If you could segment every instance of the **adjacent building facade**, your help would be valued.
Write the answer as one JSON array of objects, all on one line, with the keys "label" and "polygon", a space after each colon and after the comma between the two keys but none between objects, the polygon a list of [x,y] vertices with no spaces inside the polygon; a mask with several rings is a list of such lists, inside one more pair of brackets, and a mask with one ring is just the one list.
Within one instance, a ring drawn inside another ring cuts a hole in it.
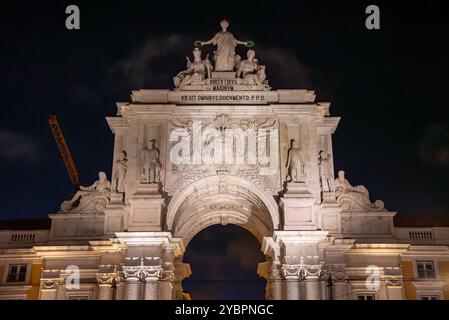
[{"label": "adjacent building facade", "polygon": [[[113,167],[111,174],[100,172],[98,179],[90,187],[83,187],[70,199],[63,201],[58,212],[49,214],[49,221],[4,225],[0,231],[0,299],[38,299],[61,300],[70,299],[131,300],[186,299],[181,282],[194,271],[183,260],[183,253],[190,240],[201,230],[215,224],[234,224],[245,228],[259,240],[265,259],[254,272],[266,278],[266,299],[331,299],[342,300],[449,299],[449,225],[421,227],[394,222],[396,212],[388,211],[381,200],[372,201],[365,186],[352,186],[344,172],[334,170],[332,136],[341,118],[331,116],[328,102],[315,102],[315,92],[307,90],[272,90],[266,78],[266,67],[258,61],[255,51],[248,49],[246,58],[236,55],[235,46],[249,46],[253,43],[238,40],[226,29],[230,24],[222,20],[221,29],[211,40],[197,43],[185,70],[174,77],[174,90],[138,90],[131,93],[131,102],[118,102],[116,116],[106,118],[114,136]],[[208,45],[217,46],[211,60],[200,49]]]}]

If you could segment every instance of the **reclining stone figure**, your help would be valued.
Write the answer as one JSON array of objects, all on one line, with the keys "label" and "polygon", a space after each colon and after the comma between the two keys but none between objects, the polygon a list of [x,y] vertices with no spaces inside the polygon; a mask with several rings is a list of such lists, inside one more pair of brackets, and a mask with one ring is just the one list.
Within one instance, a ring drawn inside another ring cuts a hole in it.
[{"label": "reclining stone figure", "polygon": [[65,201],[61,204],[60,208],[60,212],[65,213],[92,213],[101,212],[106,205],[109,201],[110,194],[111,190],[111,184],[109,180],[107,180],[107,176],[105,172],[100,171],[98,175],[100,180],[95,181],[91,186],[85,187],[80,185],[80,190],[77,191],[71,200]]}]

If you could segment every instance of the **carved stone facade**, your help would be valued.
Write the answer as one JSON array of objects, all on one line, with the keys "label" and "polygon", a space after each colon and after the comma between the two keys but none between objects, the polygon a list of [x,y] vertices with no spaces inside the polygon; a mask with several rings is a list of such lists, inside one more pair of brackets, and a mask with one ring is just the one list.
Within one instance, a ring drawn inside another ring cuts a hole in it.
[{"label": "carved stone facade", "polygon": [[[115,137],[111,185],[103,172],[92,186],[81,190],[71,199],[62,203],[60,212],[48,215],[52,221],[51,228],[40,241],[13,246],[7,241],[0,254],[0,263],[7,269],[12,260],[28,261],[29,268],[40,268],[38,299],[67,299],[77,296],[86,296],[91,299],[183,299],[182,281],[193,272],[188,264],[182,262],[185,247],[198,232],[214,224],[236,224],[250,231],[260,242],[266,261],[260,264],[257,273],[267,280],[266,299],[357,299],[360,294],[374,294],[377,299],[401,299],[417,296],[402,280],[407,271],[402,267],[422,255],[440,265],[440,270],[449,270],[449,228],[440,228],[437,240],[425,238],[412,241],[403,230],[392,225],[395,212],[387,211],[381,201],[371,202],[365,186],[352,186],[341,171],[335,180],[332,137],[341,118],[329,116],[330,103],[315,102],[315,92],[307,90],[274,90],[268,87],[266,68],[258,62],[254,51],[250,50],[246,60],[242,60],[222,41],[224,36],[238,44],[250,44],[236,40],[227,30],[228,24],[222,22],[222,30],[210,41],[200,43],[218,45],[216,56],[211,60],[202,57],[199,49],[194,50],[195,60],[176,76],[174,90],[133,90],[130,103],[117,103],[117,115],[106,119]],[[79,266],[79,275],[83,280],[77,289],[66,284],[71,275],[64,270],[71,265]],[[378,280],[381,285],[372,288],[365,285],[367,267],[378,265]],[[428,282],[428,289],[442,298],[448,298],[448,283]],[[0,285],[0,298],[5,294]],[[419,247],[412,244],[428,245]]]}]

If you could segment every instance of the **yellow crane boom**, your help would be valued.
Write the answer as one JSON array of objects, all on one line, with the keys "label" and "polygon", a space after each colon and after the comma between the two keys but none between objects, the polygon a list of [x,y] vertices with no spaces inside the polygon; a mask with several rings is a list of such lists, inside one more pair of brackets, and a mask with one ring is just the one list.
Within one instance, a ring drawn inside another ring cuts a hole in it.
[{"label": "yellow crane boom", "polygon": [[72,183],[77,189],[79,185],[79,178],[77,170],[69,148],[62,132],[59,125],[56,115],[51,115],[49,118],[49,124],[58,147],[63,160],[70,178]]}]

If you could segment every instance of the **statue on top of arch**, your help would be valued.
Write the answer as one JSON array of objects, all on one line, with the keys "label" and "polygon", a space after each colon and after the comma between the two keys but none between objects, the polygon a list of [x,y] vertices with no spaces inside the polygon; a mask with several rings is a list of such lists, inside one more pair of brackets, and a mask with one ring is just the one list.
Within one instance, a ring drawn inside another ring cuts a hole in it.
[{"label": "statue on top of arch", "polygon": [[225,79],[229,80],[229,73],[234,75],[235,84],[248,87],[253,86],[252,90],[270,90],[266,76],[266,67],[259,64],[258,59],[255,58],[255,51],[250,48],[247,52],[247,59],[242,60],[235,50],[238,45],[244,45],[249,48],[253,45],[253,41],[241,41],[236,39],[232,33],[228,31],[229,23],[227,20],[221,20],[220,25],[222,30],[216,33],[214,37],[207,41],[199,41],[195,42],[195,46],[203,46],[211,44],[217,47],[213,54],[212,63],[209,59],[209,54],[203,60],[201,56],[201,51],[198,47],[193,50],[194,60],[192,63],[187,56],[187,68],[176,75],[173,79],[176,90],[180,90],[189,85],[206,85],[211,84],[210,78],[220,79],[220,74],[228,74]]}]

